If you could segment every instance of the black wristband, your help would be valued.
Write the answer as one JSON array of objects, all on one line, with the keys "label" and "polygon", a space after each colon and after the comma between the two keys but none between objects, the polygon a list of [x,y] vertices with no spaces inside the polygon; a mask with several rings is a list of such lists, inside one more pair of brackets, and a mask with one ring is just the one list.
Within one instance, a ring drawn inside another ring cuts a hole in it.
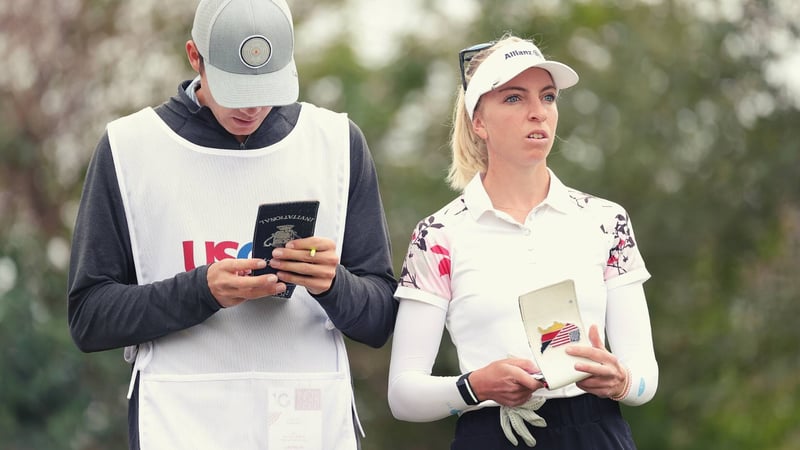
[{"label": "black wristband", "polygon": [[472,389],[470,384],[468,378],[471,373],[471,371],[460,376],[456,384],[462,398],[467,405],[476,405],[480,403]]}]

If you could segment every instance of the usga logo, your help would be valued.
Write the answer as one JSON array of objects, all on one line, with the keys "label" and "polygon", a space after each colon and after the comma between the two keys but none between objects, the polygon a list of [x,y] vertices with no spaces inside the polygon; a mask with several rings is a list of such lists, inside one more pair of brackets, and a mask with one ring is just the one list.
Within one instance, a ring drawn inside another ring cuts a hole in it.
[{"label": "usga logo", "polygon": [[205,252],[205,260],[197,261],[195,254],[196,246],[194,241],[182,241],[185,270],[187,271],[195,269],[199,265],[204,265],[225,259],[236,258],[249,258],[252,250],[252,242],[248,242],[244,244],[232,241],[215,242],[211,241],[207,241],[197,246],[202,247],[196,250],[200,252]]}]

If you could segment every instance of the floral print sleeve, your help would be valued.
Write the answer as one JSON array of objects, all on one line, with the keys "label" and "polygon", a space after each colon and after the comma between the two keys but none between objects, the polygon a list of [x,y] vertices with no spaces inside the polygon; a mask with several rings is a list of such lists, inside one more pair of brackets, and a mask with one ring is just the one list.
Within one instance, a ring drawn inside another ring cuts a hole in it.
[{"label": "floral print sleeve", "polygon": [[601,225],[601,231],[608,236],[609,246],[604,277],[607,282],[614,280],[619,285],[635,281],[642,281],[650,276],[647,272],[634,235],[630,219],[626,211],[617,205],[615,214]]},{"label": "floral print sleeve", "polygon": [[450,246],[446,239],[445,226],[437,214],[422,220],[418,223],[412,234],[411,239],[400,275],[399,286],[406,288],[416,289],[435,296],[445,301],[449,301],[451,297],[450,283],[451,267],[451,253]]},{"label": "floral print sleeve", "polygon": [[575,190],[570,190],[569,195],[579,209],[589,214],[590,223],[599,223],[599,229],[605,237],[603,250],[605,259],[604,279],[608,288],[610,288],[647,280],[651,276],[646,268],[634,235],[631,221],[625,209],[617,203]]}]

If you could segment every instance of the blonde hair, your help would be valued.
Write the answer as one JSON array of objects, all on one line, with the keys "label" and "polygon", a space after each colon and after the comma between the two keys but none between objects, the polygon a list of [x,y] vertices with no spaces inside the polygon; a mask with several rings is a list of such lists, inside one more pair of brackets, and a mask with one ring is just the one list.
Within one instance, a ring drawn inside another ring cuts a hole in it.
[{"label": "blonde hair", "polygon": [[[465,91],[459,82],[457,96],[452,117],[452,130],[450,140],[450,144],[452,152],[452,160],[446,180],[452,188],[461,191],[477,173],[485,173],[488,168],[488,153],[485,142],[474,131],[465,104]],[[499,46],[509,42],[523,41],[523,39],[507,33],[492,46],[476,54],[470,61],[465,69],[465,79],[469,82],[479,65]],[[481,106],[479,101],[476,110]]]}]

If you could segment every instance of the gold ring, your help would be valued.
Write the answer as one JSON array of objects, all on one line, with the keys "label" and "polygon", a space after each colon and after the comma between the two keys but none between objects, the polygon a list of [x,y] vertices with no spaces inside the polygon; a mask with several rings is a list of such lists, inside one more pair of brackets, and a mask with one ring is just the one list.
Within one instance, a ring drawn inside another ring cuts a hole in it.
[{"label": "gold ring", "polygon": [[312,247],[309,252],[310,257],[314,257],[316,253],[316,248]]}]

